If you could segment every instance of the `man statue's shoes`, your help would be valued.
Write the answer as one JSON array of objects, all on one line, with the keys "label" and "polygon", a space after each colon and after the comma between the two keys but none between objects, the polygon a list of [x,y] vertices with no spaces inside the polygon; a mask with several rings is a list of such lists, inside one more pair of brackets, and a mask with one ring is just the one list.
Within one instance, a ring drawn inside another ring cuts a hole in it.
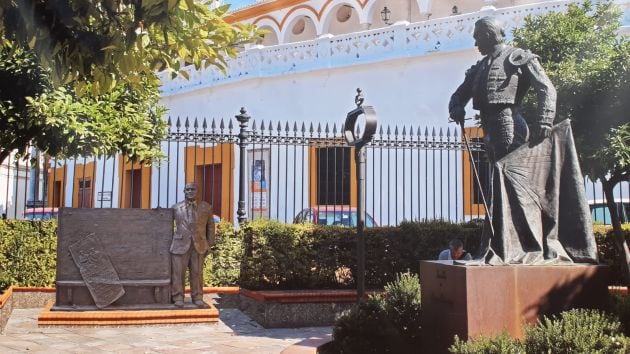
[{"label": "man statue's shoes", "polygon": [[183,308],[184,304],[183,300],[176,300],[174,304],[175,306],[179,308]]},{"label": "man statue's shoes", "polygon": [[202,308],[207,306],[205,302],[201,300],[195,300],[194,303],[197,307]]}]

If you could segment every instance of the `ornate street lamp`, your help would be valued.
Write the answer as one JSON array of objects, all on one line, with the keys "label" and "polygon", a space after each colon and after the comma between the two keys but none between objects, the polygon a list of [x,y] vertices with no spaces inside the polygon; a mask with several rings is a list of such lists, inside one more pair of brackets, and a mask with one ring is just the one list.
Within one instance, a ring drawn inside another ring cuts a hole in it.
[{"label": "ornate street lamp", "polygon": [[385,6],[381,12],[380,11],[382,21],[386,24],[389,25],[391,24],[390,19],[391,11]]},{"label": "ornate street lamp", "polygon": [[[372,106],[363,106],[364,98],[362,94],[361,89],[357,89],[357,94],[355,98],[356,109],[348,112],[344,126],[344,136],[348,145],[355,148],[355,159],[357,178],[357,255],[358,262],[356,278],[357,286],[357,302],[362,302],[365,291],[365,237],[364,233],[365,223],[366,190],[365,181],[365,175],[366,153],[364,148],[371,140],[376,131],[377,125],[377,119],[375,111]],[[359,121],[360,117],[364,122],[363,131],[359,131]]]}]

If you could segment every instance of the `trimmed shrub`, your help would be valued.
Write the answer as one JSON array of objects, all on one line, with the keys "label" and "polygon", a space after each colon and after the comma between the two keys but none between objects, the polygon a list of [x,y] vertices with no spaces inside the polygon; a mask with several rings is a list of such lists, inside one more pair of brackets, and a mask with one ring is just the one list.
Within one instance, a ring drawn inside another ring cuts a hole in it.
[{"label": "trimmed shrub", "polygon": [[622,296],[616,295],[612,297],[612,311],[619,319],[621,323],[623,332],[626,336],[630,336],[630,296]]},{"label": "trimmed shrub", "polygon": [[333,343],[325,349],[329,353],[416,353],[421,345],[421,327],[420,320],[421,316],[420,285],[417,275],[408,273],[396,274],[396,280],[386,285],[382,295],[371,296],[366,302],[355,307],[337,320],[333,328]]},{"label": "trimmed shrub", "polygon": [[395,327],[399,332],[407,348],[419,348],[421,344],[421,288],[418,275],[409,273],[401,273],[396,276],[395,281],[387,284],[384,288],[383,308]]},{"label": "trimmed shrub", "polygon": [[455,336],[454,343],[449,349],[449,352],[459,354],[521,354],[526,352],[521,342],[515,339],[511,338],[507,332],[503,332],[501,335],[494,337],[488,337],[482,336],[470,341],[463,341],[457,336]]},{"label": "trimmed shrub", "polygon": [[[611,226],[599,225],[594,225],[593,229],[598,249],[598,254],[600,263],[609,266],[610,272],[610,285],[625,285],[623,274],[624,274],[624,265],[620,263],[620,255],[615,244],[613,231]],[[623,224],[622,227],[626,241],[630,243],[630,224]]]},{"label": "trimmed shrub", "polygon": [[619,321],[611,315],[596,310],[580,309],[575,309],[561,313],[559,317],[547,317],[537,325],[526,329],[526,337],[524,343],[526,353],[553,353],[557,354],[584,353],[626,353],[628,349],[628,338],[623,335]]},{"label": "trimmed shrub", "polygon": [[525,338],[522,342],[511,338],[505,333],[493,338],[481,337],[467,342],[463,342],[455,336],[455,342],[448,351],[452,353],[462,354],[483,353],[487,354],[512,353],[529,353],[533,354],[544,353],[564,354],[583,353],[598,353],[603,354],[626,353],[630,350],[629,339],[623,335],[619,321],[613,316],[602,311],[583,309],[575,309],[561,313],[559,317],[546,317],[536,325],[525,328]]},{"label": "trimmed shrub", "polygon": [[243,256],[243,233],[235,230],[232,224],[227,222],[222,221],[217,226],[216,242],[205,261],[204,268],[204,281],[207,286],[237,286],[240,275],[240,267]]},{"label": "trimmed shrub", "polygon": [[[241,271],[240,285],[250,289],[318,289],[355,287],[354,275],[357,271],[356,248],[356,229],[333,226],[320,226],[308,224],[288,225],[273,221],[259,219],[246,224],[243,229],[246,248]],[[449,241],[453,238],[461,238],[468,246],[468,250],[474,252],[479,244],[481,228],[478,224],[456,224],[441,221],[405,222],[398,227],[366,228],[366,288],[379,288],[394,280],[397,273],[410,271],[414,273],[418,273],[419,259],[436,259],[440,251],[448,247]]]},{"label": "trimmed shrub", "polygon": [[55,281],[56,253],[57,238],[55,233],[57,226],[57,221],[0,220],[0,293],[11,285],[20,286],[53,286]]},{"label": "trimmed shrub", "polygon": [[341,316],[335,323],[333,330],[333,336],[334,340],[332,344],[328,349],[330,353],[350,354],[357,353],[401,353],[402,339],[383,307],[380,299],[374,298],[370,298],[369,300],[354,307],[347,313]]}]

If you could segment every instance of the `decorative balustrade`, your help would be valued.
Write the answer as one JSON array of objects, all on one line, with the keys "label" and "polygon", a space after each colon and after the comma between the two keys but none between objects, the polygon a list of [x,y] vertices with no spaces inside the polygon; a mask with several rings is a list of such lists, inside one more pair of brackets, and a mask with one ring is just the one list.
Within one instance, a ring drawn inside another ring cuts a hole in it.
[{"label": "decorative balustrade", "polygon": [[[508,39],[515,27],[522,25],[526,16],[564,11],[569,4],[576,2],[569,0],[558,0],[498,9],[491,7],[484,8],[477,12],[413,23],[400,22],[388,27],[339,35],[324,35],[317,39],[267,47],[255,46],[240,53],[237,58],[229,60],[226,74],[213,67],[200,71],[191,66],[185,68],[191,78],[187,80],[180,75],[174,79],[168,79],[166,75],[162,75],[162,94],[166,96],[197,89],[250,78],[267,77],[337,67],[388,60],[396,58],[421,56],[439,52],[455,51],[473,47],[474,43],[472,36],[475,21],[485,16],[496,16],[504,22]],[[616,3],[621,6],[625,13],[623,19],[624,25],[630,24],[630,0],[617,0]]]}]

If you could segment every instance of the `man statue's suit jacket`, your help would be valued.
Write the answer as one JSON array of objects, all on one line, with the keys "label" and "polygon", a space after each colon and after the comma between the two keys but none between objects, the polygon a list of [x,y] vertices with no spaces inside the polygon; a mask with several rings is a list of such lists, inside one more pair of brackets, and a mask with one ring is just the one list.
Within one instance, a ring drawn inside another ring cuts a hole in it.
[{"label": "man statue's suit jacket", "polygon": [[192,242],[197,253],[202,254],[206,253],[209,247],[213,245],[215,241],[215,232],[212,208],[207,202],[203,201],[196,203],[196,206],[188,206],[187,201],[183,201],[173,205],[176,228],[170,249],[171,254],[183,254],[187,252]]}]

